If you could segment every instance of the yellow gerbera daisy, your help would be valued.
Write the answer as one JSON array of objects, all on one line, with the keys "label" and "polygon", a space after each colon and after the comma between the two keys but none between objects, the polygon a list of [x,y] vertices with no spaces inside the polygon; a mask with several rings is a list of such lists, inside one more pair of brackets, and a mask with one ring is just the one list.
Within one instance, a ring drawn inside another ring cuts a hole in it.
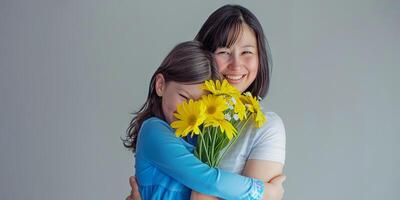
[{"label": "yellow gerbera daisy", "polygon": [[223,94],[232,96],[236,96],[240,94],[240,92],[234,87],[230,85],[228,81],[224,79],[222,82],[222,83],[218,80],[215,81],[215,82],[212,80],[204,81],[206,82],[202,85],[202,89],[209,91],[213,94],[218,95]]},{"label": "yellow gerbera daisy", "polygon": [[253,113],[254,113],[254,108],[252,102],[252,96],[245,95],[241,95],[240,97],[240,101],[244,104],[248,111],[249,111]]},{"label": "yellow gerbera daisy", "polygon": [[238,116],[240,120],[246,119],[247,118],[246,113],[246,108],[244,104],[243,103],[240,98],[236,97],[237,98],[233,97],[231,97],[235,99],[235,102],[233,102],[234,106],[234,112],[237,113]]},{"label": "yellow gerbera daisy", "polygon": [[205,107],[203,103],[198,101],[194,101],[190,98],[189,102],[185,101],[177,107],[177,112],[173,114],[177,119],[177,120],[171,123],[171,127],[176,129],[176,136],[180,136],[183,137],[187,136],[191,131],[193,136],[193,134],[198,134],[201,132],[199,127],[204,121],[206,117],[205,112]]},{"label": "yellow gerbera daisy", "polygon": [[228,106],[224,97],[210,94],[202,97],[201,101],[205,105],[206,111],[205,110],[206,116],[205,123],[204,123],[206,127],[211,126],[215,127],[219,127],[222,133],[226,132],[225,133],[230,140],[236,133],[236,130],[231,123],[225,120],[224,111],[228,109]]},{"label": "yellow gerbera daisy", "polygon": [[223,97],[221,96],[217,96],[210,94],[206,95],[204,95],[201,100],[204,105],[206,109],[206,117],[205,124],[208,125],[210,124],[215,125],[219,125],[215,123],[217,122],[216,121],[224,119],[224,112],[228,107]]},{"label": "yellow gerbera daisy", "polygon": [[219,123],[220,123],[219,127],[222,133],[226,132],[225,133],[229,140],[230,140],[236,135],[237,131],[233,125],[231,123],[224,119],[225,120],[220,120]]},{"label": "yellow gerbera daisy", "polygon": [[254,114],[256,126],[258,128],[262,126],[266,121],[266,118],[263,113],[261,109],[261,107],[258,100],[250,94],[244,94],[246,95],[241,95],[240,99],[245,105],[250,112]]}]

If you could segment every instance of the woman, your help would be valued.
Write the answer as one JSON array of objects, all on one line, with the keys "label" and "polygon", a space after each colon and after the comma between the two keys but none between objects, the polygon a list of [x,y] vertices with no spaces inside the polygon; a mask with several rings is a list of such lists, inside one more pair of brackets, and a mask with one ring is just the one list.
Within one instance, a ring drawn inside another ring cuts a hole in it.
[{"label": "woman", "polygon": [[[231,84],[241,91],[249,91],[255,96],[265,97],[269,88],[270,76],[270,58],[266,41],[261,25],[255,16],[248,10],[242,6],[234,5],[225,5],[212,13],[203,25],[195,39],[201,42],[206,49],[214,53],[219,73]],[[266,115],[268,122],[264,126],[257,130],[252,127],[248,128],[247,132],[240,137],[237,142],[222,161],[219,168],[268,182],[277,177],[275,188],[272,187],[264,192],[270,192],[277,193],[273,199],[281,199],[283,195],[282,181],[285,179],[281,176],[284,164],[285,154],[285,130],[281,119],[275,113],[269,112]],[[135,184],[133,184],[131,198],[138,194],[135,191]],[[193,197],[205,197],[200,194],[194,193]],[[131,178],[131,182],[134,182],[134,178]]]},{"label": "woman", "polygon": [[205,80],[219,80],[220,76],[217,70],[213,54],[203,48],[201,43],[197,41],[189,41],[178,44],[167,56],[153,75],[150,82],[147,100],[133,118],[130,125],[132,136],[138,139],[134,147],[135,153],[135,171],[142,199],[183,200],[190,199],[192,190],[200,191],[205,194],[216,196],[225,199],[252,199],[257,200],[268,194],[264,192],[264,185],[262,181],[212,167],[202,162],[193,154],[194,146],[181,137],[176,137],[175,131],[170,125],[175,119],[174,114],[179,104],[184,103],[195,106],[194,110],[189,111],[191,116],[198,114],[198,102],[193,102],[208,92],[200,88]]}]

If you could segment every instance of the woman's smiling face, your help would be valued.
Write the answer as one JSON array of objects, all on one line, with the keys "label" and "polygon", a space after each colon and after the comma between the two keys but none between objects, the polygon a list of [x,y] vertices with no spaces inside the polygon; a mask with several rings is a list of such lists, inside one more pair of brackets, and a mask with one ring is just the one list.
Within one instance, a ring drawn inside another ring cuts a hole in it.
[{"label": "woman's smiling face", "polygon": [[219,71],[228,82],[242,92],[246,91],[247,89],[256,78],[259,66],[259,61],[257,41],[256,36],[253,30],[247,25],[243,23],[242,29],[236,41],[230,48],[226,47],[220,47],[216,49],[215,53],[215,57],[218,68]]}]

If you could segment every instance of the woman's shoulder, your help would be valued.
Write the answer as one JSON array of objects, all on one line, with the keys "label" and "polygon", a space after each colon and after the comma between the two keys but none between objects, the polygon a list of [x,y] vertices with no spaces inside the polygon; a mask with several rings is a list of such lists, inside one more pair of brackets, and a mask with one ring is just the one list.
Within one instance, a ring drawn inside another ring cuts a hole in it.
[{"label": "woman's shoulder", "polygon": [[282,119],[279,115],[274,112],[270,111],[266,112],[264,112],[265,118],[266,116],[266,121],[263,125],[262,128],[284,128],[284,124]]},{"label": "woman's shoulder", "polygon": [[285,162],[285,152],[286,138],[286,134],[283,122],[280,116],[274,112],[263,112],[267,120],[262,127],[258,128],[253,127],[256,129],[253,138],[252,149],[249,158],[251,159],[266,160],[278,162],[284,164]]},{"label": "woman's shoulder", "polygon": [[255,133],[254,137],[257,138],[262,138],[281,137],[285,137],[286,133],[285,134],[285,129],[283,121],[279,115],[274,112],[270,111],[266,112],[263,112],[266,118],[266,122],[259,128],[257,128],[254,126],[252,126],[252,132]]}]

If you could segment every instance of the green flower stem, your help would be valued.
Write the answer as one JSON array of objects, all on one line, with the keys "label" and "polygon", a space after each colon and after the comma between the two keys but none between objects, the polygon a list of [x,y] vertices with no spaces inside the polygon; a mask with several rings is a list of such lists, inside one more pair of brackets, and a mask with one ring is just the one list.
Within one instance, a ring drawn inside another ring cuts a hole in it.
[{"label": "green flower stem", "polygon": [[250,114],[245,121],[243,125],[241,126],[239,131],[238,131],[237,135],[233,140],[233,141],[229,143],[227,147],[223,153],[219,158],[217,161],[216,166],[218,166],[220,162],[225,155],[237,140],[242,132],[244,127],[246,126],[250,118]]},{"label": "green flower stem", "polygon": [[[205,137],[204,139],[203,134],[198,134],[200,135],[201,145],[204,145],[206,157],[208,162],[208,164],[210,164],[210,160],[208,152],[208,150],[207,146],[205,142]],[[202,157],[201,160],[203,161]]]},{"label": "green flower stem", "polygon": [[[198,154],[201,161],[202,159],[202,145],[200,144],[196,144],[199,146],[198,150]],[[204,133],[204,128],[205,128],[203,125],[201,133],[200,134],[200,135]]]},{"label": "green flower stem", "polygon": [[217,134],[215,130],[217,129],[215,128],[213,128],[214,132],[213,130],[214,137],[212,141],[212,157],[213,159],[212,160],[214,161],[212,165],[210,166],[215,167],[215,164],[214,166],[216,159],[215,161],[214,149],[215,151],[215,146],[216,136]]}]

